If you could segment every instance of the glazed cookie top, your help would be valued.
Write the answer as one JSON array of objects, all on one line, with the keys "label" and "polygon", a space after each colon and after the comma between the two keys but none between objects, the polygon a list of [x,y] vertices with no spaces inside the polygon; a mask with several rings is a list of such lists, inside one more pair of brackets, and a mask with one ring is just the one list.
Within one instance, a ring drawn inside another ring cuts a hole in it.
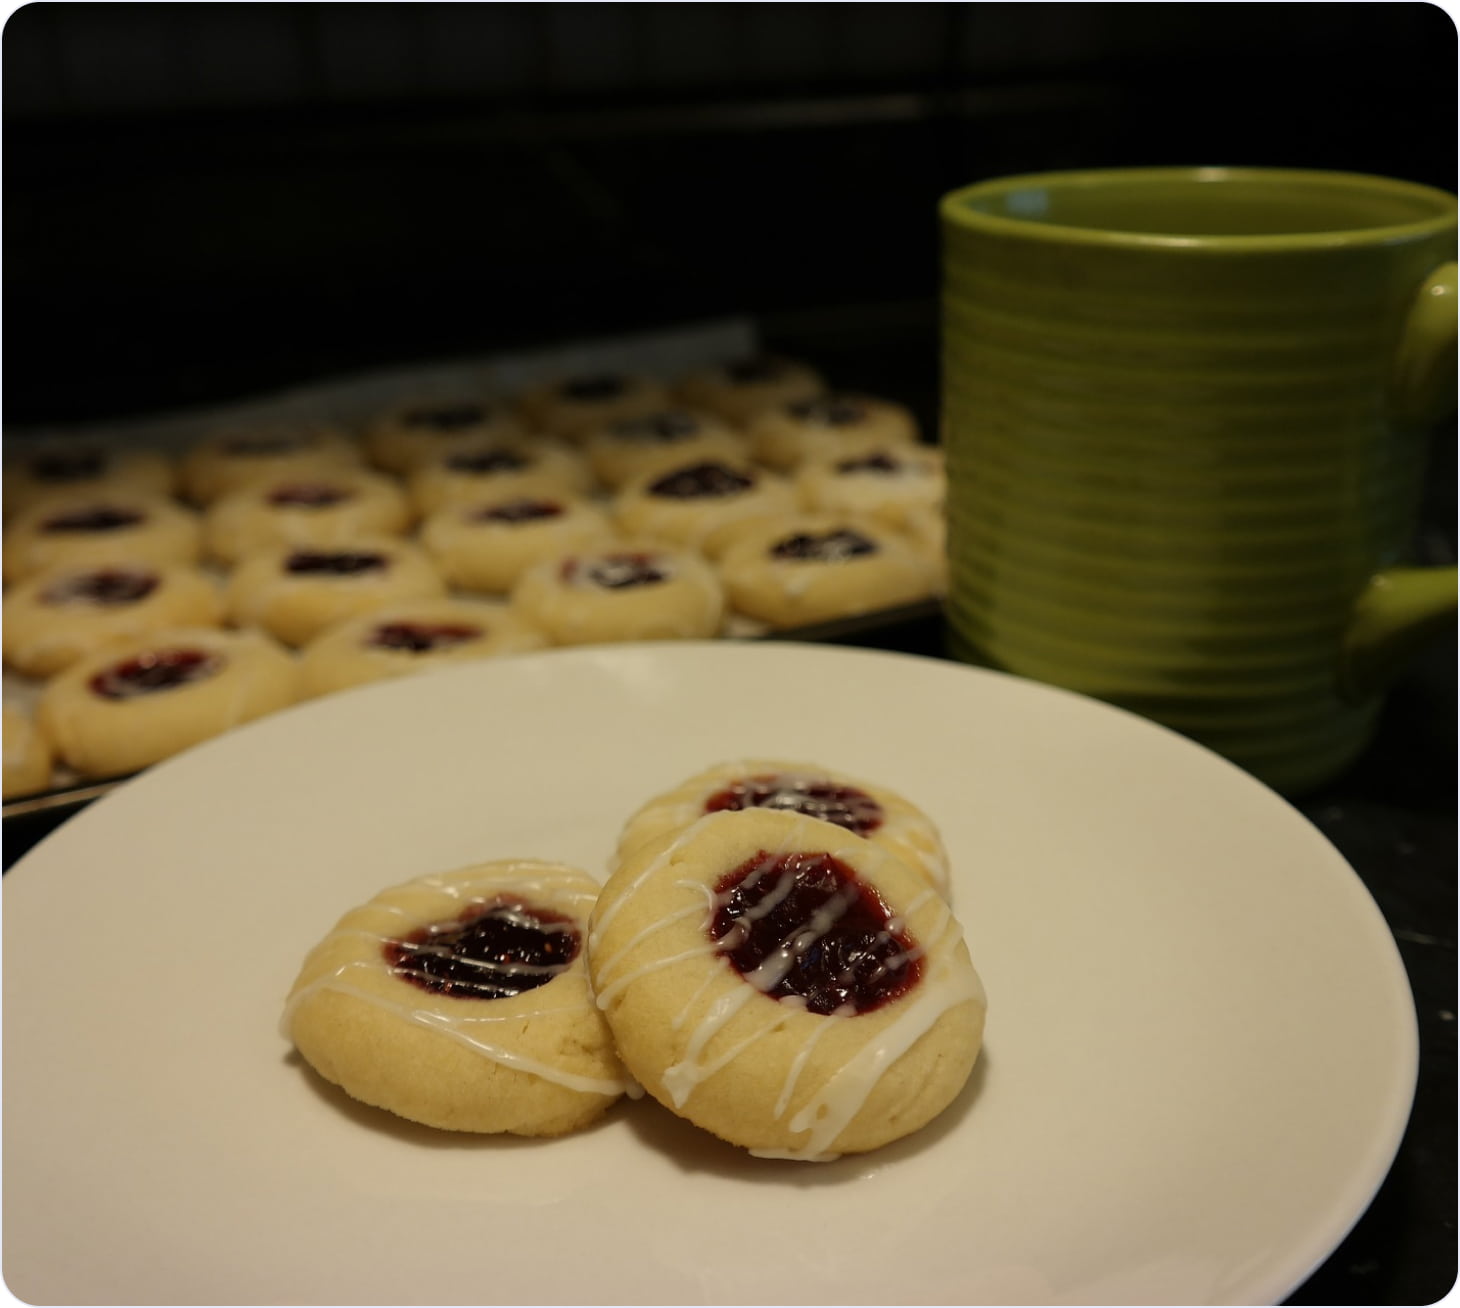
[{"label": "glazed cookie top", "polygon": [[3,561],[4,580],[11,583],[52,567],[129,560],[194,564],[201,555],[202,523],[197,513],[161,496],[123,489],[46,497],[15,516],[5,527]]},{"label": "glazed cookie top", "polygon": [[863,394],[835,393],[791,402],[761,412],[746,430],[753,456],[773,467],[791,469],[810,459],[836,459],[870,452],[891,444],[912,444],[918,440],[918,426],[910,410],[891,401]]},{"label": "glazed cookie top", "polygon": [[709,458],[670,466],[636,478],[623,487],[614,501],[614,516],[625,533],[662,537],[703,550],[714,558],[736,526],[748,518],[775,514],[794,508],[795,494],[785,478],[744,461]]},{"label": "glazed cookie top", "polygon": [[747,452],[743,438],[728,424],[711,414],[685,408],[668,408],[639,416],[621,419],[588,433],[584,449],[597,480],[610,489],[616,489],[632,478],[698,459],[745,460]]},{"label": "glazed cookie top", "polygon": [[901,526],[918,510],[938,510],[944,502],[946,482],[942,450],[906,442],[894,442],[857,453],[808,460],[799,467],[795,478],[803,505],[810,511],[867,513],[894,526]]},{"label": "glazed cookie top", "polygon": [[412,500],[421,515],[432,514],[444,506],[508,492],[559,492],[579,494],[591,486],[591,475],[581,454],[557,439],[542,436],[474,438],[422,460],[414,467],[408,482]]}]

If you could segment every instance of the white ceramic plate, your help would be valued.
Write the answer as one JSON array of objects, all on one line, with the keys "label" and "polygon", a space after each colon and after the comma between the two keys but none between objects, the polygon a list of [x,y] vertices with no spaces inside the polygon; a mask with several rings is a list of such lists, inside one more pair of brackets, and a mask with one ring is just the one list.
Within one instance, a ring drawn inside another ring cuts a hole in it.
[{"label": "white ceramic plate", "polygon": [[[1293,809],[1231,766],[1163,729],[1070,694],[944,662],[824,646],[704,644],[605,647],[504,659],[335,696],[253,724],[150,771],[79,814],[14,867],[4,883],[4,1275],[12,1293],[34,1303],[1243,1303],[1280,1300],[1339,1243],[1388,1170],[1408,1113],[1416,1069],[1415,1011],[1384,920],[1350,867]],[[344,910],[392,882],[486,858],[523,855],[572,861],[600,873],[623,818],[647,796],[716,761],[753,754],[819,761],[903,792],[940,822],[955,866],[955,904],[991,998],[985,1051],[965,1094],[927,1130],[877,1153],[824,1165],[753,1160],[640,1100],[580,1136],[541,1143],[439,1134],[353,1104],[296,1063],[276,1025],[301,957]]]}]

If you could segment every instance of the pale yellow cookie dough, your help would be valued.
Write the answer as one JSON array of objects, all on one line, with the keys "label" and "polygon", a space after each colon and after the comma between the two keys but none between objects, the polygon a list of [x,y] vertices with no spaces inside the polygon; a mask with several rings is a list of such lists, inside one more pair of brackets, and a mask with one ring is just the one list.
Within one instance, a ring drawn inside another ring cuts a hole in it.
[{"label": "pale yellow cookie dough", "polygon": [[749,520],[776,516],[795,509],[797,497],[790,482],[778,474],[744,461],[707,459],[678,464],[649,473],[627,483],[613,499],[613,515],[621,531],[628,535],[656,538],[697,549],[713,560],[738,528]]},{"label": "pale yellow cookie dough", "polygon": [[511,493],[541,493],[586,494],[592,489],[593,477],[581,453],[556,438],[537,435],[473,441],[420,462],[407,481],[412,501],[422,518],[448,506]]},{"label": "pale yellow cookie dough", "polygon": [[[986,1000],[951,908],[925,877],[884,849],[831,823],[794,813],[754,809],[709,814],[673,838],[639,847],[605,882],[591,920],[588,952],[591,983],[625,1066],[644,1089],[675,1114],[756,1154],[816,1161],[880,1147],[924,1127],[953,1101],[968,1079],[981,1045]],[[819,958],[840,958],[841,967],[818,971]],[[808,895],[796,871],[826,893]]]},{"label": "pale yellow cookie dough", "polygon": [[396,480],[364,469],[345,467],[298,476],[262,479],[218,497],[204,513],[204,544],[208,556],[228,567],[255,553],[286,545],[339,546],[368,535],[401,536],[410,530],[415,516],[405,491]]},{"label": "pale yellow cookie dough", "polygon": [[614,538],[616,530],[603,508],[581,496],[559,492],[529,493],[510,491],[445,506],[428,517],[421,525],[419,539],[451,586],[467,591],[495,595],[508,594],[528,568],[545,558],[557,557]]},{"label": "pale yellow cookie dough", "polygon": [[649,376],[628,372],[603,371],[558,378],[526,388],[518,398],[518,409],[530,429],[543,431],[577,442],[589,432],[608,423],[654,412],[669,406],[670,394],[661,382]]},{"label": "pale yellow cookie dough", "polygon": [[946,595],[948,587],[947,525],[944,507],[909,511],[902,528],[916,549],[927,559],[934,571],[934,593],[940,596]]},{"label": "pale yellow cookie dough", "polygon": [[4,515],[8,518],[42,500],[57,496],[105,494],[120,491],[137,492],[166,498],[175,492],[178,472],[172,458],[159,450],[91,440],[57,439],[37,443],[5,461],[3,477]]},{"label": "pale yellow cookie dough", "polygon": [[264,633],[177,627],[105,649],[76,662],[48,682],[38,701],[37,720],[63,760],[84,777],[103,778],[125,775],[165,759],[193,745],[298,701],[300,688],[297,661]]},{"label": "pale yellow cookie dough", "polygon": [[362,440],[367,457],[375,466],[395,476],[406,477],[422,463],[463,445],[494,439],[518,438],[526,434],[521,424],[505,404],[477,395],[419,395],[397,403],[370,421]]},{"label": "pale yellow cookie dough", "polygon": [[583,449],[598,483],[610,490],[617,490],[631,480],[676,466],[707,460],[744,463],[749,455],[745,440],[737,430],[713,415],[684,408],[671,408],[609,424],[587,434]]},{"label": "pale yellow cookie dough", "polygon": [[322,422],[281,422],[234,423],[203,434],[184,453],[181,465],[182,493],[195,504],[205,507],[225,493],[253,483],[288,478],[304,478],[362,464],[359,447],[344,431]]},{"label": "pale yellow cookie dough", "polygon": [[348,546],[286,546],[251,556],[238,565],[226,582],[225,599],[229,619],[235,626],[259,626],[287,645],[301,647],[335,622],[400,601],[445,596],[446,584],[421,546],[413,541],[381,536],[362,536]]},{"label": "pale yellow cookie dough", "polygon": [[[585,961],[586,923],[599,886],[588,874],[562,864],[530,859],[502,859],[393,886],[346,914],[307,957],[285,1003],[283,1031],[318,1074],[360,1101],[432,1127],[467,1132],[554,1136],[581,1129],[602,1115],[628,1087],[609,1032],[588,990]],[[415,946],[444,941],[474,915],[486,928],[515,914],[522,926],[499,953],[483,948],[480,959],[506,963],[501,971],[484,965],[449,992],[438,978],[435,990],[406,978],[409,971],[424,979]],[[552,975],[536,987],[511,994],[513,958]]]},{"label": "pale yellow cookie dough", "polygon": [[650,798],[626,820],[617,842],[616,863],[620,863],[646,844],[676,835],[710,812],[761,808],[795,812],[837,824],[883,847],[921,873],[947,898],[950,889],[948,856],[937,825],[924,811],[891,789],[818,764],[771,759],[738,759],[719,764],[692,775],[674,788]]},{"label": "pale yellow cookie dough", "polygon": [[16,515],[4,528],[2,571],[8,585],[52,568],[131,561],[147,561],[163,564],[194,564],[201,558],[202,528],[200,515],[161,496],[127,490],[47,497]]},{"label": "pale yellow cookie dough", "polygon": [[681,402],[716,414],[732,425],[743,426],[763,410],[825,394],[827,388],[825,380],[817,370],[802,362],[774,355],[763,355],[699,368],[688,373],[678,383],[676,393]]},{"label": "pale yellow cookie dough", "polygon": [[3,798],[7,800],[34,795],[50,788],[53,782],[55,758],[51,745],[31,715],[13,704],[5,703],[3,707]]},{"label": "pale yellow cookie dough", "polygon": [[905,536],[873,520],[851,515],[796,514],[747,526],[737,534],[719,559],[719,571],[730,604],[736,611],[781,629],[866,613],[930,598],[936,591],[935,567]]},{"label": "pale yellow cookie dough", "polygon": [[926,512],[941,512],[945,500],[946,478],[942,449],[898,441],[890,445],[854,455],[812,458],[801,464],[794,477],[803,507],[812,512],[851,513],[867,515],[895,528],[904,527],[912,516]]},{"label": "pale yellow cookie dough", "polygon": [[846,458],[897,445],[912,445],[919,440],[918,422],[906,407],[889,400],[866,395],[839,393],[779,406],[762,412],[746,428],[753,457],[764,464],[787,472],[809,460]]},{"label": "pale yellow cookie dough", "polygon": [[445,598],[393,604],[337,623],[318,635],[300,652],[304,694],[314,696],[380,680],[422,673],[445,665],[535,650],[547,646],[548,637],[505,603],[490,600]]},{"label": "pale yellow cookie dough", "polygon": [[115,642],[131,640],[168,627],[215,627],[222,624],[223,606],[218,583],[192,565],[121,562],[116,564],[71,566],[48,570],[27,578],[4,594],[1,633],[5,663],[25,676],[44,679],[59,672],[78,659]]},{"label": "pale yellow cookie dough", "polygon": [[555,645],[573,645],[622,641],[708,638],[717,635],[724,612],[723,590],[712,568],[700,555],[690,550],[660,543],[629,540],[591,547],[560,558],[545,559],[527,570],[512,593],[512,604],[530,621],[546,630]]}]

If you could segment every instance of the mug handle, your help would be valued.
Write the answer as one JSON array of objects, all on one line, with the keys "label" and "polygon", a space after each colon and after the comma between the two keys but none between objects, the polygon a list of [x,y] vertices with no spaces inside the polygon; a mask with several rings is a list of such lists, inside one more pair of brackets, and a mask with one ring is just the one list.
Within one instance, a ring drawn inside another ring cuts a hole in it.
[{"label": "mug handle", "polygon": [[[1340,686],[1344,696],[1355,703],[1381,692],[1416,650],[1455,619],[1460,575],[1455,567],[1393,567],[1376,573],[1358,599],[1345,637],[1340,670]],[[1437,268],[1416,293],[1402,331],[1393,374],[1393,404],[1396,419],[1402,423],[1428,423],[1455,412],[1457,377],[1457,265],[1452,261]]]}]

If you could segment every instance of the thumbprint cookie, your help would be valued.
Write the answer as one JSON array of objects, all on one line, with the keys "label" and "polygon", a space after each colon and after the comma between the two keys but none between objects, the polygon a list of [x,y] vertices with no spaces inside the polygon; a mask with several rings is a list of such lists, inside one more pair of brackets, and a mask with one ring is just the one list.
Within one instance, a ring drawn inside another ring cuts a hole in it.
[{"label": "thumbprint cookie", "polygon": [[295,658],[263,633],[177,627],[105,649],[74,663],[47,683],[38,701],[37,720],[63,760],[83,776],[97,778],[122,776],[155,763],[233,727],[292,704],[299,698],[299,675]]},{"label": "thumbprint cookie", "polygon": [[871,453],[891,445],[914,444],[918,439],[918,426],[910,411],[892,401],[857,394],[833,394],[793,402],[764,411],[746,428],[753,458],[771,467],[788,471],[811,459],[837,459]]},{"label": "thumbprint cookie", "polygon": [[229,620],[236,626],[258,626],[291,647],[303,646],[334,622],[402,600],[443,597],[447,587],[423,549],[414,542],[382,536],[362,536],[348,546],[286,546],[246,558],[230,575],[224,591]]},{"label": "thumbprint cookie", "polygon": [[503,603],[489,600],[444,598],[395,604],[347,619],[324,630],[300,653],[304,695],[313,696],[385,679],[424,672],[449,664],[539,649],[549,644],[546,636]]},{"label": "thumbprint cookie", "polygon": [[880,845],[923,874],[946,897],[949,891],[949,861],[938,827],[926,813],[894,791],[816,764],[760,759],[728,761],[696,774],[673,788],[648,800],[626,820],[618,841],[616,861],[620,863],[642,845],[674,835],[712,812],[764,809],[792,812],[830,822]]},{"label": "thumbprint cookie", "polygon": [[3,483],[4,512],[7,518],[44,498],[81,492],[88,494],[128,491],[168,498],[176,488],[177,471],[174,462],[162,451],[77,440],[56,440],[37,444],[34,448],[5,461]]},{"label": "thumbprint cookie", "polygon": [[512,592],[511,604],[529,620],[545,630],[556,645],[569,645],[640,640],[709,638],[718,632],[724,612],[723,588],[710,565],[696,552],[655,542],[626,541],[609,543],[542,561],[528,569]]},{"label": "thumbprint cookie", "polygon": [[259,481],[308,478],[344,467],[358,467],[362,461],[358,447],[344,432],[324,423],[273,422],[223,427],[204,434],[184,453],[181,465],[181,488],[186,498],[204,507],[228,492]]},{"label": "thumbprint cookie", "polygon": [[622,419],[592,431],[585,440],[584,452],[599,483],[610,490],[617,490],[631,480],[680,465],[709,460],[744,462],[748,454],[744,440],[734,428],[712,415],[683,408],[669,408],[638,417]]},{"label": "thumbprint cookie", "polygon": [[202,548],[202,523],[198,514],[161,496],[125,490],[46,497],[16,515],[5,527],[3,542],[3,577],[8,584],[56,567],[134,561],[188,564],[198,563]]},{"label": "thumbprint cookie", "polygon": [[518,408],[529,428],[546,432],[575,441],[582,440],[588,432],[610,423],[651,413],[668,406],[671,398],[662,383],[646,375],[616,371],[577,374],[527,388],[519,397]]},{"label": "thumbprint cookie", "polygon": [[613,502],[615,520],[625,534],[658,538],[695,548],[713,559],[736,528],[748,520],[787,512],[795,508],[795,493],[786,478],[746,462],[706,459],[676,465],[639,477],[622,488]]},{"label": "thumbprint cookie", "polygon": [[223,604],[217,583],[192,565],[121,562],[112,564],[63,567],[37,574],[11,588],[3,599],[3,623],[0,627],[5,663],[23,675],[43,679],[52,676],[80,658],[107,645],[144,636],[148,632],[177,626],[214,627],[222,624]]},{"label": "thumbprint cookie", "polygon": [[682,403],[712,412],[736,427],[743,426],[764,410],[794,402],[812,399],[827,392],[826,382],[818,371],[804,363],[774,355],[760,355],[709,366],[689,372],[679,382],[677,394]]},{"label": "thumbprint cookie", "polygon": [[49,742],[32,717],[17,706],[7,703],[3,707],[3,757],[3,798],[7,800],[36,794],[51,787],[54,771],[54,753]]},{"label": "thumbprint cookie", "polygon": [[575,449],[552,437],[531,436],[527,437],[495,437],[467,442],[422,461],[410,475],[408,486],[416,509],[423,517],[449,505],[507,493],[549,492],[583,494],[592,488],[592,476],[582,455]]},{"label": "thumbprint cookie", "polygon": [[879,846],[831,823],[792,812],[752,809],[709,814],[672,838],[641,846],[605,882],[590,923],[588,954],[591,985],[627,1070],[650,1095],[679,1116],[757,1155],[815,1161],[876,1149],[920,1129],[948,1107],[966,1083],[981,1046],[986,1000],[951,908],[922,875]]},{"label": "thumbprint cookie", "polygon": [[718,561],[729,604],[738,612],[781,629],[846,617],[924,600],[936,593],[936,574],[932,563],[903,535],[875,521],[855,516],[797,514],[747,525],[738,531]]},{"label": "thumbprint cookie", "polygon": [[519,422],[504,404],[472,396],[453,397],[417,397],[401,402],[381,413],[367,425],[362,443],[369,461],[384,472],[402,477],[408,476],[418,465],[464,444],[503,438],[517,438],[525,434]]},{"label": "thumbprint cookie", "polygon": [[943,511],[946,481],[942,450],[921,444],[895,443],[865,453],[810,460],[802,464],[794,477],[803,507],[812,512],[855,513],[866,515],[895,528],[903,528],[915,514]]},{"label": "thumbprint cookie", "polygon": [[458,1131],[552,1137],[582,1128],[600,1116],[628,1087],[606,1024],[594,1005],[587,983],[584,942],[598,885],[588,874],[560,864],[523,859],[490,862],[393,886],[348,913],[308,955],[286,1000],[282,1029],[314,1071],[355,1099],[427,1126]]}]

